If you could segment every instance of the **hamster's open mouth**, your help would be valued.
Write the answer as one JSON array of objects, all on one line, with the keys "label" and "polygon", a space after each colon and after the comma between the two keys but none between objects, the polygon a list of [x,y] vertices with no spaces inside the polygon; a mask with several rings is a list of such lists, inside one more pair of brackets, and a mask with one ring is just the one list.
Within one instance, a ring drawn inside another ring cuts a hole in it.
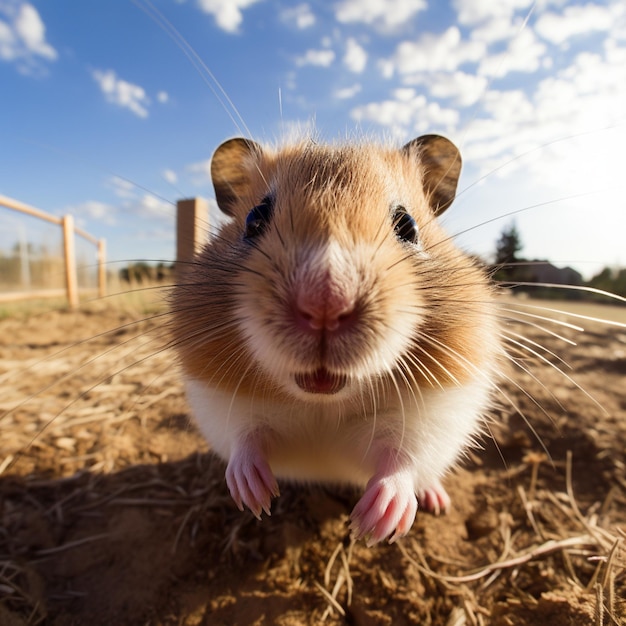
[{"label": "hamster's open mouth", "polygon": [[306,392],[318,394],[334,394],[340,391],[347,384],[347,376],[340,374],[333,374],[324,368],[320,368],[312,373],[295,374],[295,381],[298,386]]}]

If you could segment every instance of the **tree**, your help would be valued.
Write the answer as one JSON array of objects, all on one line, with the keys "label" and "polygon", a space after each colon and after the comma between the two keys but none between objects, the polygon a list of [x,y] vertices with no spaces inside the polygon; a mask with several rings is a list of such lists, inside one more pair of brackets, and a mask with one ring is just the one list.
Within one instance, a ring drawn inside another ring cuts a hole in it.
[{"label": "tree", "polygon": [[513,264],[520,260],[517,255],[523,248],[519,232],[517,229],[515,221],[501,232],[500,237],[496,244],[495,264],[498,266]]},{"label": "tree", "polygon": [[[587,286],[618,295],[622,297],[626,297],[626,269],[617,269],[606,267],[588,281]],[[611,302],[605,297],[597,294],[593,299],[603,302]]]},{"label": "tree", "polygon": [[515,221],[508,226],[503,229],[497,242],[496,243],[494,277],[495,281],[514,282],[524,282],[528,280],[528,272],[525,266],[519,264],[524,260],[517,255],[522,250],[523,246]]}]

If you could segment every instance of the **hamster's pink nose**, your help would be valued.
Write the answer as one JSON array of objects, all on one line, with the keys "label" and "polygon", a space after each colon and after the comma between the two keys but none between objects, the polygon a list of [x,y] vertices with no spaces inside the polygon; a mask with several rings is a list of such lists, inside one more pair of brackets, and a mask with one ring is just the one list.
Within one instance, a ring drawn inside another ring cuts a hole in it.
[{"label": "hamster's pink nose", "polygon": [[355,324],[357,317],[354,301],[341,294],[331,294],[321,298],[319,294],[311,293],[300,293],[294,306],[294,312],[297,325],[305,332],[336,332],[349,329]]}]

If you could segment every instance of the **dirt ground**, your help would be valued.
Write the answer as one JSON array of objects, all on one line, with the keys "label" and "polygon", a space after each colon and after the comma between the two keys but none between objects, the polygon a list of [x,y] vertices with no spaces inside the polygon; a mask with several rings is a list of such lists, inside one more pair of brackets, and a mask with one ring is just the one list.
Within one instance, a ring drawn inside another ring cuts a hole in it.
[{"label": "dirt ground", "polygon": [[626,329],[584,322],[586,332],[549,326],[579,344],[574,346],[531,326],[510,326],[555,353],[540,351],[543,359],[503,381],[499,407],[493,414],[492,435],[445,481],[454,508],[442,518],[420,513],[410,535],[396,544],[371,547],[349,542],[348,515],[360,495],[351,489],[283,485],[271,517],[258,522],[249,512],[239,513],[227,494],[221,462],[214,459],[190,422],[173,354],[163,346],[159,313],[152,321],[110,306],[77,313],[51,312],[0,320],[0,500],[0,624],[104,625],[303,625],[314,624],[372,626],[492,624],[496,626],[626,624]]}]

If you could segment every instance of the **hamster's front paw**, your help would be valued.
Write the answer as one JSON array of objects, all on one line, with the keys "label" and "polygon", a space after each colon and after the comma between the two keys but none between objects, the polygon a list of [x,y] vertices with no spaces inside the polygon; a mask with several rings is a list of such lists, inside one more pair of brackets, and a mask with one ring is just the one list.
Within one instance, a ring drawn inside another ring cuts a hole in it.
[{"label": "hamster's front paw", "polygon": [[418,490],[418,499],[420,507],[429,512],[435,515],[438,515],[445,512],[450,509],[451,504],[451,500],[441,483],[437,482],[428,488],[422,490]]},{"label": "hamster's front paw", "polygon": [[390,543],[407,534],[414,522],[417,510],[417,500],[414,490],[414,482],[411,473],[407,471],[399,471],[390,474],[384,473],[375,474],[367,484],[365,492],[353,510],[351,516],[351,528],[354,539],[366,538],[367,545],[370,546],[390,536]]},{"label": "hamster's front paw", "polygon": [[231,497],[242,512],[245,504],[259,520],[263,511],[270,516],[271,498],[279,495],[279,489],[276,480],[261,448],[250,438],[240,446],[231,457],[228,463],[226,471],[226,481]]}]

